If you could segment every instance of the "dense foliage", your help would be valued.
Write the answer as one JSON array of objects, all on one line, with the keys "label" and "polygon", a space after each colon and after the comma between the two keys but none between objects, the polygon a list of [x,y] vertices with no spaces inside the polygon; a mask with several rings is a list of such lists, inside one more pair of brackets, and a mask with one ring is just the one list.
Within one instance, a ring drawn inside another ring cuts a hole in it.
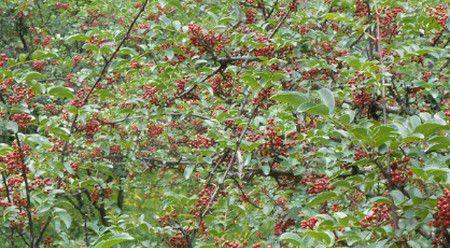
[{"label": "dense foliage", "polygon": [[449,66],[450,62],[448,4],[438,0],[184,0],[73,0],[1,0],[0,5],[0,243],[1,247],[376,247],[450,247],[450,210],[449,127],[450,107]]}]

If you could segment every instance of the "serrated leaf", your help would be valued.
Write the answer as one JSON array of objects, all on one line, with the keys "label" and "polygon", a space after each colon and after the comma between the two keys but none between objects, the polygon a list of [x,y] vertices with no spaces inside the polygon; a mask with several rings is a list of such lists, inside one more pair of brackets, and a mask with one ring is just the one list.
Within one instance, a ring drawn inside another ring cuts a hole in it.
[{"label": "serrated leaf", "polygon": [[50,88],[48,92],[51,95],[55,97],[61,98],[72,99],[75,97],[71,89],[68,88],[63,86],[56,86],[51,88]]},{"label": "serrated leaf", "polygon": [[331,115],[334,113],[335,105],[335,100],[333,94],[329,89],[325,88],[321,88],[318,92],[321,98],[323,104],[327,106],[329,111],[330,116]]},{"label": "serrated leaf", "polygon": [[93,247],[98,248],[109,248],[121,243],[128,241],[134,240],[134,238],[130,235],[127,233],[120,233],[118,234],[111,235],[108,238],[98,243]]},{"label": "serrated leaf", "polygon": [[7,154],[13,150],[9,145],[2,143],[0,143],[0,156],[2,156]]},{"label": "serrated leaf", "polygon": [[191,164],[189,166],[188,164],[185,168],[184,173],[184,177],[186,180],[190,178],[195,167],[195,165]]},{"label": "serrated leaf", "polygon": [[324,192],[314,197],[307,205],[311,207],[325,202],[333,199],[337,197],[337,193],[336,193],[332,191],[326,191],[328,192]]},{"label": "serrated leaf", "polygon": [[59,208],[55,208],[54,211],[56,215],[57,216],[63,221],[67,229],[70,228],[72,220],[71,216],[70,215],[65,209]]},{"label": "serrated leaf", "polygon": [[31,72],[27,72],[22,75],[21,80],[22,81],[28,81],[36,79],[41,79],[45,78],[45,75],[35,71],[29,71]]},{"label": "serrated leaf", "polygon": [[295,247],[305,247],[303,244],[301,237],[297,234],[289,232],[288,233],[284,233],[279,237],[280,241],[288,243],[295,245]]},{"label": "serrated leaf", "polygon": [[307,98],[302,94],[298,92],[292,91],[283,91],[279,92],[275,95],[271,97],[271,99],[290,105],[294,107],[299,107],[299,106],[307,101]]}]

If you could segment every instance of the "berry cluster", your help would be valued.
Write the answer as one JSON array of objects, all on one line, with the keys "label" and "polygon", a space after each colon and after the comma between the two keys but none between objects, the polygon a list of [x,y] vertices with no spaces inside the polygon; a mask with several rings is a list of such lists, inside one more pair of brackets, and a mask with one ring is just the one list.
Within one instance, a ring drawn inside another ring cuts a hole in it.
[{"label": "berry cluster", "polygon": [[191,147],[198,148],[208,148],[214,145],[214,141],[202,135],[197,135],[196,139],[189,142],[189,144]]},{"label": "berry cluster", "polygon": [[306,220],[303,220],[300,224],[302,228],[307,229],[313,230],[314,229],[316,224],[319,220],[319,219],[315,217],[312,217]]},{"label": "berry cluster", "polygon": [[330,184],[331,179],[324,175],[313,175],[315,174],[307,176],[300,181],[303,184],[309,186],[308,190],[307,188],[307,193],[310,194],[317,194],[321,193],[325,191],[332,190],[333,188]]},{"label": "berry cluster", "polygon": [[[286,220],[282,220],[276,223],[274,227],[274,235],[276,235],[278,236],[284,233],[289,228],[295,226],[295,220],[291,218],[290,218]],[[285,219],[286,217],[286,215],[282,215],[281,217],[280,215],[280,219]]]},{"label": "berry cluster", "polygon": [[390,203],[381,202],[383,203],[374,203],[373,207],[370,214],[366,216],[361,220],[360,219],[359,224],[363,227],[375,226],[379,226],[384,224],[391,219],[390,215],[391,211],[389,207]]},{"label": "berry cluster", "polygon": [[152,103],[156,104],[158,101],[156,95],[156,94],[158,91],[156,87],[154,86],[145,85],[143,88],[144,92],[142,98],[146,100],[148,100]]},{"label": "berry cluster", "polygon": [[[283,135],[279,134],[273,126],[267,126],[265,131],[264,137],[266,141],[260,145],[260,152],[262,156],[266,156],[275,157],[279,155],[283,156],[287,156],[289,150],[293,147],[298,144],[298,140],[290,141],[286,141],[286,139]],[[269,125],[273,125],[273,119],[269,119]]]},{"label": "berry cluster", "polygon": [[39,72],[41,72],[45,69],[46,63],[40,60],[35,60],[32,65],[33,69],[34,69]]},{"label": "berry cluster", "polygon": [[163,133],[164,129],[165,128],[161,125],[157,124],[149,124],[147,127],[147,136],[151,138],[156,137]]},{"label": "berry cluster", "polygon": [[413,175],[413,173],[406,165],[400,166],[398,166],[409,162],[410,158],[409,157],[405,157],[405,158],[394,161],[390,164],[392,171],[390,175],[394,184],[400,185],[404,185],[408,179],[409,178]]},{"label": "berry cluster", "polygon": [[0,56],[0,67],[3,67],[5,63],[8,63],[6,62],[10,59],[9,58],[5,53],[1,53]]},{"label": "berry cluster", "polygon": [[354,160],[356,161],[366,158],[368,155],[366,151],[361,147],[359,147],[355,150],[354,155]]},{"label": "berry cluster", "polygon": [[272,88],[266,88],[262,90],[258,93],[258,95],[253,99],[253,103],[261,108],[266,109],[273,105],[275,103],[269,98],[273,95],[273,91]]},{"label": "berry cluster", "polygon": [[85,131],[86,135],[91,136],[95,135],[99,130],[100,128],[100,123],[96,118],[92,118],[83,126],[79,128]]},{"label": "berry cluster", "polygon": [[[199,217],[205,210],[211,200],[211,198],[213,195],[215,191],[217,186],[210,185],[208,186],[204,186],[200,192],[197,195],[199,199],[195,204],[195,206],[191,211],[190,209],[190,214],[194,215],[195,217]],[[226,193],[222,192],[219,192],[219,195],[223,195]],[[216,199],[217,201],[217,196]]]},{"label": "berry cluster", "polygon": [[188,32],[190,36],[190,43],[199,48],[199,53],[202,54],[206,51],[212,52],[215,51],[215,52],[220,53],[224,47],[224,39],[222,35],[217,35],[212,31],[207,32],[209,33],[204,33],[202,29],[199,25],[195,24],[189,24],[188,27]]},{"label": "berry cluster", "polygon": [[129,64],[129,68],[132,69],[139,69],[143,66],[137,61],[131,61]]},{"label": "berry cluster", "polygon": [[371,97],[364,89],[356,90],[356,89],[352,91],[353,99],[353,104],[361,109],[365,109],[367,107],[371,105],[372,99],[371,101]]},{"label": "berry cluster", "polygon": [[119,145],[112,145],[111,147],[110,145],[109,151],[110,149],[110,154],[113,155],[120,155],[121,153],[121,146]]},{"label": "berry cluster", "polygon": [[259,48],[254,50],[254,52],[253,52],[255,56],[262,56],[269,57],[269,58],[273,56],[275,48],[271,43],[271,41],[269,37],[267,37],[263,36],[263,37],[258,38],[258,42],[262,43],[262,47]]},{"label": "berry cluster", "polygon": [[22,128],[26,128],[26,127],[31,120],[32,118],[32,116],[26,113],[15,113],[10,116],[10,119],[16,123],[17,123],[18,126]]},{"label": "berry cluster", "polygon": [[431,10],[431,16],[433,16],[436,21],[437,22],[441,25],[442,29],[445,29],[448,19],[448,15],[447,11],[448,7],[442,4],[440,4]]},{"label": "berry cluster", "polygon": [[170,246],[174,248],[185,248],[189,247],[189,243],[187,239],[184,235],[182,231],[180,229],[176,234],[176,235],[171,238],[169,242]]},{"label": "berry cluster", "polygon": [[246,23],[249,24],[253,24],[255,22],[256,12],[254,9],[248,9],[245,13],[246,19]]},{"label": "berry cluster", "polygon": [[366,17],[369,13],[369,7],[364,0],[356,0],[356,16],[360,18],[362,18]]},{"label": "berry cluster", "polygon": [[[19,103],[21,101],[25,101],[29,102],[35,95],[33,91],[31,89],[27,89],[26,86],[21,86],[17,85],[13,87],[12,92],[13,90],[13,95],[10,95],[8,100],[11,105]],[[14,81],[10,81],[11,83]]]},{"label": "berry cluster", "polygon": [[443,231],[447,231],[445,230],[450,227],[450,190],[446,189],[444,189],[444,195],[440,197],[438,202],[436,206],[437,210],[434,216],[433,226],[442,228]]},{"label": "berry cluster", "polygon": [[399,32],[397,23],[395,23],[395,19],[399,14],[404,12],[404,9],[401,7],[396,7],[392,8],[385,8],[384,10],[384,14],[385,15],[381,16],[380,21],[381,37],[391,37],[397,35]]},{"label": "berry cluster", "polygon": [[221,96],[227,97],[231,96],[232,90],[234,85],[233,84],[233,79],[230,74],[226,74],[222,75],[217,75],[209,79],[209,81],[213,90],[214,94],[219,95],[223,95]]}]

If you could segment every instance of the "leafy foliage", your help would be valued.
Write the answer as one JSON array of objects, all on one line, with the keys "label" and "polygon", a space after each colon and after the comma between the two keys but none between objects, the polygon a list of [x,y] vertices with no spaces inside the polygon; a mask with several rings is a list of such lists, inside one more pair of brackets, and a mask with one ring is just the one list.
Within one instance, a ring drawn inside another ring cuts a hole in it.
[{"label": "leafy foliage", "polygon": [[10,247],[371,247],[450,247],[450,213],[449,127],[449,33],[448,6],[437,0],[309,0],[305,1],[289,0],[196,1],[152,0],[126,1],[121,0],[35,1],[7,0],[0,3],[0,170],[2,178],[0,189],[0,243]]}]

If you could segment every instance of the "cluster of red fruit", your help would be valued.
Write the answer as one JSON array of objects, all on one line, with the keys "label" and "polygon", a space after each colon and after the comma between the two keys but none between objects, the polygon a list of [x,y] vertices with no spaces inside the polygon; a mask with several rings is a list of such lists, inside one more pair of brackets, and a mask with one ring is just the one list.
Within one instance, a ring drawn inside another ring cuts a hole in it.
[{"label": "cluster of red fruit", "polygon": [[366,158],[368,154],[367,153],[362,147],[359,147],[355,150],[354,155],[354,160],[356,161]]},{"label": "cluster of red fruit", "polygon": [[[266,156],[275,157],[279,155],[283,156],[287,156],[289,150],[293,147],[298,144],[298,140],[290,141],[286,141],[284,136],[277,133],[277,132],[273,126],[267,126],[265,131],[264,137],[266,141],[260,145],[260,152],[262,156]],[[273,119],[269,119],[269,125],[273,125],[274,123]]]},{"label": "cluster of red fruit", "polygon": [[191,147],[198,148],[208,148],[214,145],[214,140],[208,138],[202,135],[197,135],[196,139],[193,140],[189,142],[189,144]]},{"label": "cluster of red fruit", "polygon": [[308,195],[309,194],[317,194],[321,193],[325,191],[332,190],[333,188],[330,184],[331,179],[324,175],[313,175],[315,174],[307,176],[300,181],[303,184],[309,186],[307,190]]},{"label": "cluster of red fruit", "polygon": [[[287,231],[288,228],[295,226],[295,220],[291,218],[288,218],[290,219],[280,221],[275,224],[274,229],[274,235],[276,235],[278,236],[282,234]],[[281,219],[284,219],[286,215],[283,215]]]},{"label": "cluster of red fruit", "polygon": [[363,18],[367,16],[369,12],[369,7],[364,0],[356,0],[356,16],[360,18]]},{"label": "cluster of red fruit", "polygon": [[18,126],[22,128],[26,128],[26,127],[31,120],[32,118],[32,116],[26,113],[15,113],[10,116],[10,118],[13,122],[17,123]]},{"label": "cluster of red fruit", "polygon": [[9,58],[5,53],[1,53],[0,56],[0,67],[3,67],[5,63],[9,60]]},{"label": "cluster of red fruit", "polygon": [[80,108],[86,104],[85,100],[84,100],[89,91],[89,88],[87,87],[80,87],[77,92],[77,98],[73,100],[72,99],[71,105],[76,107],[79,108]]},{"label": "cluster of red fruit", "polygon": [[190,40],[191,44],[199,48],[199,54],[203,54],[206,51],[211,52],[215,52],[220,53],[224,47],[224,43],[223,34],[217,35],[212,31],[210,31],[206,33],[204,33],[202,29],[199,25],[195,24],[189,24],[188,27],[188,32],[190,36]]},{"label": "cluster of red fruit", "polygon": [[[29,101],[35,96],[34,92],[30,89],[27,89],[27,87],[23,85],[22,86],[18,85],[15,85],[12,90],[13,94],[8,97],[8,100],[11,105],[16,104],[22,101],[30,102]],[[12,81],[7,80],[8,81],[11,83],[14,81],[10,80]]]},{"label": "cluster of red fruit", "polygon": [[399,32],[397,23],[395,23],[395,19],[399,14],[404,12],[404,9],[401,7],[396,7],[392,8],[388,7],[389,8],[384,8],[384,14],[380,19],[380,25],[381,37],[391,37],[397,35]]},{"label": "cluster of red fruit", "polygon": [[442,228],[442,232],[447,233],[447,228],[449,228],[450,226],[450,190],[446,189],[444,189],[444,194],[439,199],[436,207],[437,211],[434,216],[433,226]]},{"label": "cluster of red fruit", "polygon": [[40,44],[44,47],[47,47],[53,40],[52,36],[46,35],[41,39],[42,38],[38,35],[35,35],[33,39],[33,44],[37,45]]},{"label": "cluster of red fruit", "polygon": [[353,104],[361,109],[366,109],[366,107],[370,106],[370,105],[372,101],[371,96],[364,90],[366,89],[362,89],[356,90],[356,89],[352,91],[353,100]]},{"label": "cluster of red fruit", "polygon": [[101,199],[106,199],[111,197],[112,193],[112,187],[111,189],[110,185],[106,184],[105,187],[100,187],[99,185],[95,185],[94,189],[90,192],[90,198],[93,203],[95,203],[99,201]]},{"label": "cluster of red fruit", "polygon": [[151,138],[159,136],[164,131],[164,127],[162,125],[156,124],[149,124],[147,127],[147,136]]},{"label": "cluster of red fruit", "polygon": [[298,133],[305,133],[312,129],[313,128],[317,126],[317,121],[312,115],[308,115],[307,118],[310,120],[307,122],[302,122],[298,121],[296,125]]},{"label": "cluster of red fruit", "polygon": [[204,186],[200,192],[197,195],[199,199],[195,204],[195,206],[191,211],[190,209],[190,214],[194,215],[195,217],[199,217],[203,212],[206,208],[211,200],[211,198],[213,194],[216,189],[216,186],[211,185],[209,186]]},{"label": "cluster of red fruit", "polygon": [[43,61],[39,60],[35,60],[32,64],[33,69],[37,70],[35,71],[41,72],[45,69],[46,63]]},{"label": "cluster of red fruit", "polygon": [[300,224],[301,227],[305,229],[309,229],[312,230],[316,227],[315,226],[319,220],[319,219],[315,217],[312,217],[306,220],[303,220]]},{"label": "cluster of red fruit", "polygon": [[261,108],[266,109],[273,105],[275,103],[270,98],[273,94],[273,89],[271,88],[265,88],[260,91],[256,97],[254,97],[253,102],[253,104],[257,105]]},{"label": "cluster of red fruit", "polygon": [[3,156],[0,156],[0,163],[4,163],[8,166],[6,168],[8,172],[13,173],[17,173],[22,171],[22,169],[28,170],[25,163],[24,163],[23,159],[30,154],[31,148],[30,146],[25,144],[20,147],[20,150],[18,146],[14,145],[14,149],[10,152]]},{"label": "cluster of red fruit", "polygon": [[431,10],[431,15],[435,18],[436,22],[437,22],[441,25],[442,29],[445,29],[448,19],[448,15],[447,11],[448,7],[443,4],[440,4]]},{"label": "cluster of red fruit", "polygon": [[[311,69],[304,71],[302,74],[302,80],[309,80],[313,79],[324,80],[328,78],[331,73],[331,70],[325,69]],[[320,76],[318,79],[317,77],[320,75]]]},{"label": "cluster of red fruit", "polygon": [[263,36],[259,38],[258,37],[258,42],[262,43],[262,47],[255,49],[253,52],[255,56],[262,56],[269,57],[269,58],[273,56],[275,48],[271,43],[271,41],[269,37]]},{"label": "cluster of red fruit", "polygon": [[169,243],[171,247],[181,248],[185,248],[189,247],[189,244],[187,239],[181,230],[180,230],[170,239]]},{"label": "cluster of red fruit", "polygon": [[87,134],[85,135],[92,136],[94,135],[99,131],[100,127],[100,122],[96,119],[98,118],[91,118],[86,124],[80,127],[81,130],[85,130],[83,131]]},{"label": "cluster of red fruit", "polygon": [[385,223],[391,219],[390,215],[391,211],[389,207],[391,205],[388,203],[384,202],[378,203],[379,202],[375,203],[374,204],[370,214],[366,216],[361,220],[360,219],[359,223],[362,227],[377,226],[383,225]]},{"label": "cluster of red fruit", "polygon": [[400,185],[404,185],[408,179],[410,177],[414,174],[413,173],[406,165],[399,167],[399,165],[410,162],[410,157],[405,157],[405,158],[397,160],[391,163],[390,168],[391,166],[392,171],[390,175],[394,184]]},{"label": "cluster of red fruit", "polygon": [[253,24],[255,22],[256,12],[254,9],[248,9],[245,13],[246,19],[246,23],[249,24]]},{"label": "cluster of red fruit", "polygon": [[233,79],[230,74],[225,74],[223,75],[217,75],[209,79],[212,88],[215,95],[221,95],[227,97],[231,96],[232,90],[234,85],[233,84]]},{"label": "cluster of red fruit", "polygon": [[156,87],[155,86],[145,85],[143,88],[144,93],[143,94],[142,98],[146,100],[148,100],[152,103],[156,104],[158,101],[156,95],[156,94],[158,91]]}]

